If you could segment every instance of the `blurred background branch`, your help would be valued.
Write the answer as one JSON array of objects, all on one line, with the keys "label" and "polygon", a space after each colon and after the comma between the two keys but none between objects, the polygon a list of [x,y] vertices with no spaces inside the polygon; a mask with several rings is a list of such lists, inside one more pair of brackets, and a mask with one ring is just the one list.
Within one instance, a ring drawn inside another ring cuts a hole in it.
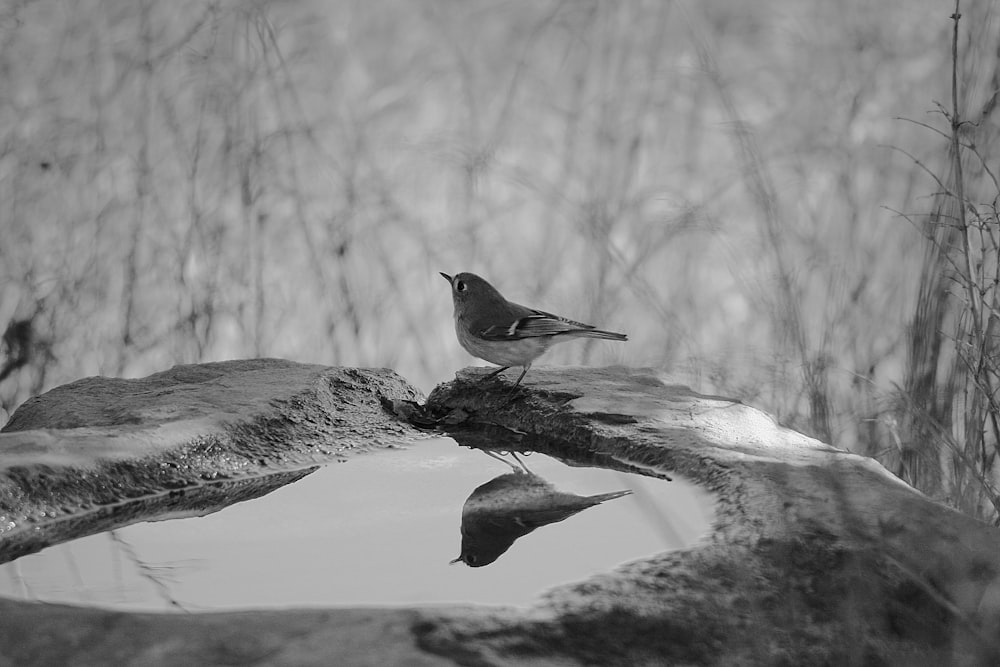
[{"label": "blurred background branch", "polygon": [[875,456],[906,480],[972,514],[996,520],[998,413],[996,348],[1000,272],[996,164],[1000,40],[994,1],[969,1],[959,22],[932,0],[872,3],[730,2],[470,1],[183,0],[177,3],[38,0],[7,3],[0,14],[0,287],[0,409],[7,414],[30,395],[88,374],[140,376],[180,363],[268,355],[331,365],[391,366],[426,391],[471,361],[453,339],[450,296],[436,272],[479,272],[511,297],[630,334],[628,346],[583,342],[554,349],[542,363],[655,365],[702,390],[738,397],[827,442]]}]

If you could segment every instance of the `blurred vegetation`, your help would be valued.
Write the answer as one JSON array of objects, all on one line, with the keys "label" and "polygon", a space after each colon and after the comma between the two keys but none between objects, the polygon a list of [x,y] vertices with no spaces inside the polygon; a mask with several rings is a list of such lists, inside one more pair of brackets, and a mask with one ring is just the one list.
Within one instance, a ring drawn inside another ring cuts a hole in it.
[{"label": "blurred vegetation", "polygon": [[957,114],[951,96],[952,32],[951,9],[931,0],[819,2],[646,2],[213,0],[153,2],[35,0],[3,3],[0,22],[0,326],[4,326],[0,418],[33,393],[85,375],[141,376],[176,364],[248,356],[277,356],[318,364],[391,366],[427,391],[470,361],[453,336],[450,296],[437,271],[481,273],[513,299],[631,334],[627,345],[582,341],[554,348],[542,363],[654,365],[703,389],[736,396],[825,441],[876,457],[909,482],[978,516],[996,520],[997,376],[994,349],[998,267],[996,160],[1000,32],[993,1],[965,2],[957,43]]}]

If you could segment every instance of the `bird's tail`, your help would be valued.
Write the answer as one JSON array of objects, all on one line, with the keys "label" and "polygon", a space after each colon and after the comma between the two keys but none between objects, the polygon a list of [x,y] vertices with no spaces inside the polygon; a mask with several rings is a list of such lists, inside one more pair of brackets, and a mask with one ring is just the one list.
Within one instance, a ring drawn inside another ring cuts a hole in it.
[{"label": "bird's tail", "polygon": [[628,339],[626,334],[619,333],[596,329],[586,329],[584,330],[574,331],[573,335],[581,337],[586,337],[611,340],[620,341],[627,341]]},{"label": "bird's tail", "polygon": [[622,491],[612,492],[590,496],[587,497],[587,500],[593,502],[593,504],[598,504],[610,500],[629,495],[633,493],[631,490],[624,490]]}]

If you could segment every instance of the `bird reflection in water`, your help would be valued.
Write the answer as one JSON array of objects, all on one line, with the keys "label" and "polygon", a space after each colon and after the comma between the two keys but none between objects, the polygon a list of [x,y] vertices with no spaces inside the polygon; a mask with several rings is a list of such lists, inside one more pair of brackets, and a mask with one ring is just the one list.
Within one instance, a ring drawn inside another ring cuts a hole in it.
[{"label": "bird reflection in water", "polygon": [[518,539],[540,527],[564,520],[586,509],[607,501],[631,494],[632,490],[626,490],[587,496],[558,491],[554,486],[529,470],[513,452],[511,454],[519,465],[514,465],[489,450],[483,452],[511,466],[513,471],[495,478],[476,488],[464,503],[461,520],[461,555],[450,563],[461,561],[472,567],[480,567],[495,562]]}]

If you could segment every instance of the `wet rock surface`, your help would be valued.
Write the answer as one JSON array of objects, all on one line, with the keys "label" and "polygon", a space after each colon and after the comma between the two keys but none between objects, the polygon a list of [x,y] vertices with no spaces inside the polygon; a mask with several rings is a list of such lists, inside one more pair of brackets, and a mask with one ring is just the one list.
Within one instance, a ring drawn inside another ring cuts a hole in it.
[{"label": "wet rock surface", "polygon": [[[530,608],[437,607],[402,609],[258,611],[203,614],[134,614],[0,600],[0,664],[891,664],[988,664],[996,660],[1000,620],[1000,532],[925,498],[869,459],[848,454],[786,429],[752,407],[666,383],[649,369],[532,369],[518,389],[502,378],[484,381],[488,369],[467,369],[432,393],[418,423],[444,430],[461,443],[534,450],[660,476],[679,472],[718,494],[717,522],[705,543],[690,549],[653,555],[576,584],[550,589]],[[253,360],[180,367],[140,380],[88,379],[58,388],[23,405],[0,435],[0,510],[8,530],[0,534],[0,555],[9,558],[41,547],[27,536],[41,534],[54,541],[105,528],[123,499],[149,503],[175,494],[204,500],[207,512],[238,490],[224,485],[277,483],[275,475],[307,474],[311,465],[367,448],[411,441],[422,433],[387,407],[420,400],[415,391],[391,371],[329,368],[274,360]],[[87,524],[95,508],[105,508],[104,524]]]}]

